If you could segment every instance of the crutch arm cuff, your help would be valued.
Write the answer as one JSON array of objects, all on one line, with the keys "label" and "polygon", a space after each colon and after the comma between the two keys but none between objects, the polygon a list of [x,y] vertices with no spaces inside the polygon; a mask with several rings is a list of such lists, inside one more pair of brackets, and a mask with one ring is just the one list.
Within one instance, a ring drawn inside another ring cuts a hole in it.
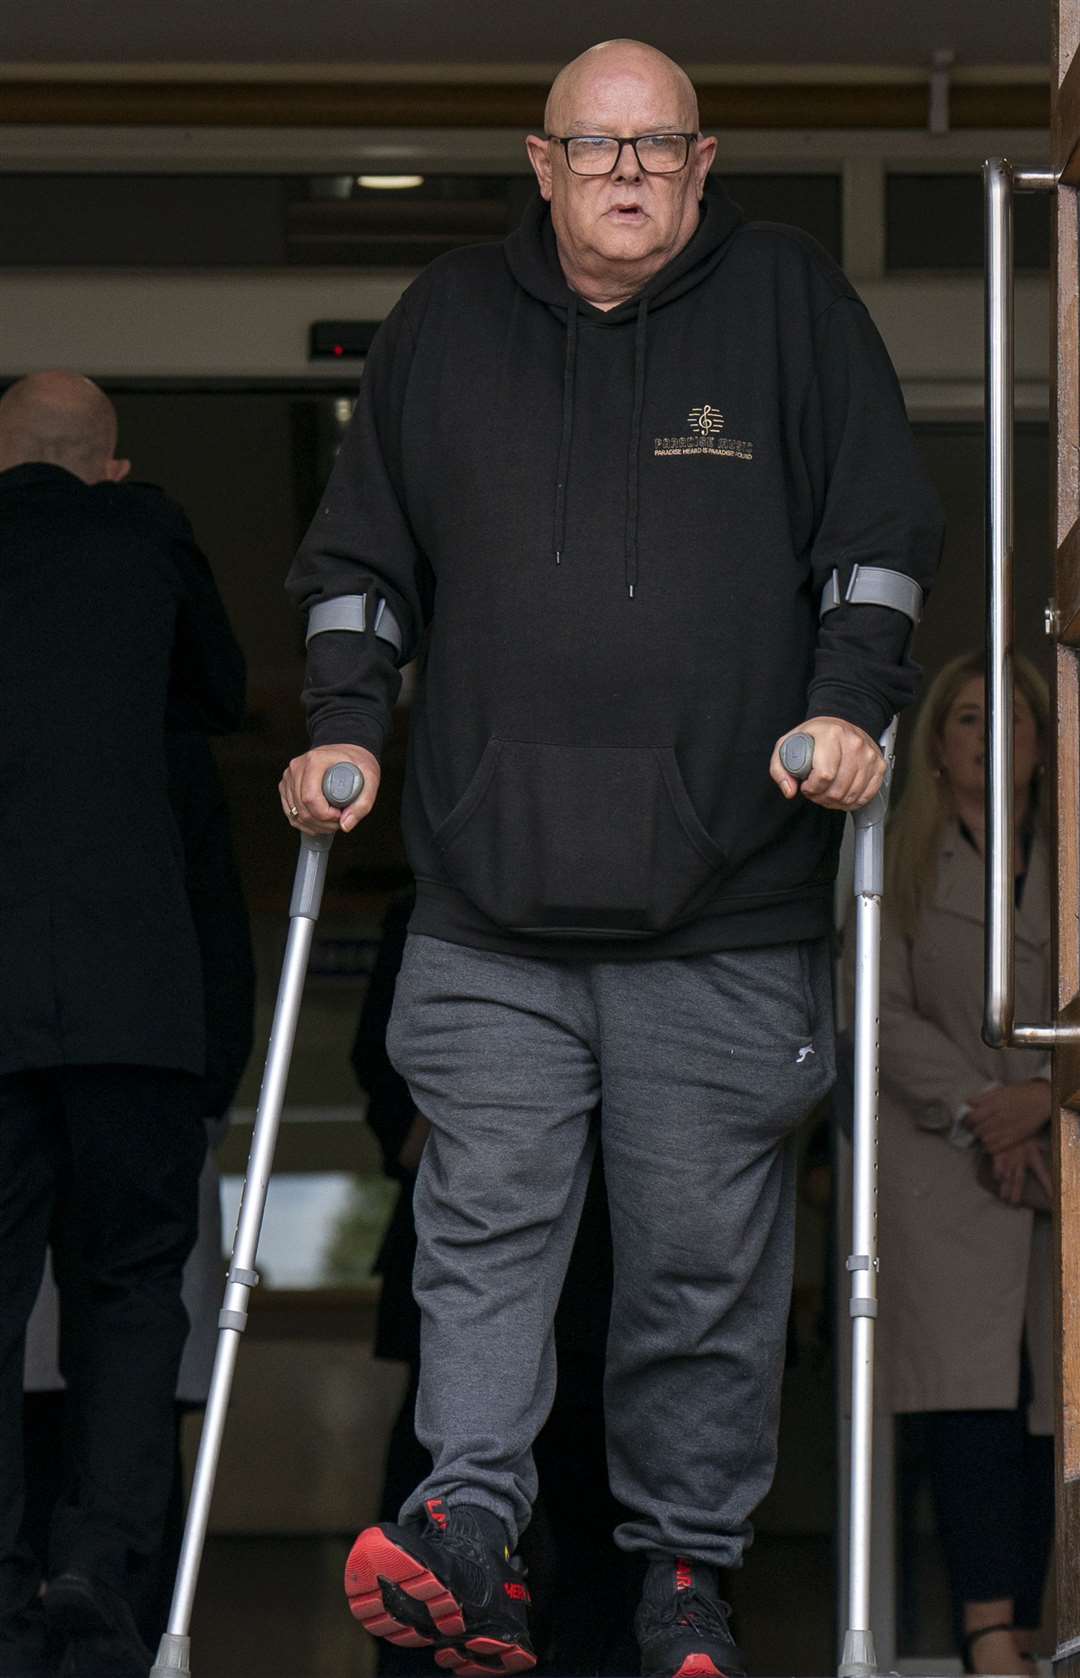
[{"label": "crutch arm cuff", "polygon": [[315,636],[333,631],[365,634],[370,626],[375,637],[389,649],[396,665],[401,662],[404,649],[404,635],[399,621],[385,598],[379,598],[372,612],[367,594],[339,596],[315,603],[308,612],[306,642],[310,643]]},{"label": "crutch arm cuff", "polygon": [[887,607],[906,615],[915,626],[920,620],[924,599],[923,590],[917,582],[905,573],[882,567],[854,564],[851,569],[846,586],[841,586],[840,573],[835,569],[822,590],[819,612],[821,618],[842,605],[871,605]]}]

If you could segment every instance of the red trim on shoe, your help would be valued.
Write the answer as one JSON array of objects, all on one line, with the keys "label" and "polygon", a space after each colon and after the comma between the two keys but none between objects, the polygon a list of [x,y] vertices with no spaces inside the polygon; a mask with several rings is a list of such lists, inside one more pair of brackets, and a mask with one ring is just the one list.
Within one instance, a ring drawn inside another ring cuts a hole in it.
[{"label": "red trim on shoe", "polygon": [[693,1567],[691,1562],[683,1558],[676,1558],[675,1565],[675,1587],[677,1591],[684,1591],[692,1589],[694,1584]]},{"label": "red trim on shoe", "polygon": [[465,1624],[458,1601],[433,1573],[385,1535],[378,1526],[364,1530],[355,1542],[346,1564],[345,1587],[352,1614],[372,1633],[404,1646],[429,1645],[432,1640],[403,1625],[387,1612],[384,1605],[380,1579],[390,1580],[427,1609],[440,1635],[451,1637],[465,1635]]},{"label": "red trim on shoe", "polygon": [[434,1497],[426,1500],[425,1507],[432,1522],[441,1530],[445,1530],[448,1523],[448,1517],[443,1500],[439,1497]]},{"label": "red trim on shoe", "polygon": [[459,1640],[459,1647],[439,1648],[433,1655],[438,1666],[453,1671],[456,1678],[490,1678],[527,1671],[536,1665],[536,1656],[518,1644],[483,1636],[468,1637],[461,1604],[433,1573],[376,1526],[362,1531],[352,1548],[345,1568],[345,1588],[351,1611],[369,1632],[401,1647],[431,1646],[433,1640],[402,1624],[384,1607],[381,1580],[389,1580],[428,1611],[440,1636]]},{"label": "red trim on shoe", "polygon": [[[483,1637],[466,1639],[461,1649],[445,1649],[437,1651],[434,1658],[439,1666],[454,1673],[454,1678],[490,1678],[494,1675],[521,1673],[536,1665],[536,1657],[518,1645],[505,1643],[501,1640]],[[469,1661],[466,1650],[478,1657],[475,1661]]]},{"label": "red trim on shoe", "polygon": [[702,1653],[694,1653],[685,1657],[674,1675],[674,1678],[727,1678],[715,1664],[709,1655]]}]

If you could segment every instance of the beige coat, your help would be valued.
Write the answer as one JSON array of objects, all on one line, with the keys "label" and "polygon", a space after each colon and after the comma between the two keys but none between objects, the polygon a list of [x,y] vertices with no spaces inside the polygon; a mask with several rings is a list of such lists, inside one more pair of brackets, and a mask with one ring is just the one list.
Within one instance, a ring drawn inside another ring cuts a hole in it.
[{"label": "beige coat", "polygon": [[[882,951],[881,1047],[879,1403],[896,1412],[1016,1407],[1022,1334],[1026,1325],[1035,1389],[1029,1422],[1033,1432],[1053,1431],[1050,1217],[1008,1206],[976,1180],[977,1149],[961,1150],[947,1140],[956,1109],[987,1087],[1043,1075],[1046,1064],[1029,1050],[991,1051],[981,1039],[983,952],[983,869],[979,856],[953,825],[942,844],[935,892],[924,910],[914,945],[886,925]],[[1050,908],[1047,849],[1036,843],[1016,924],[1016,1018],[1038,1023],[1050,1019]]]}]

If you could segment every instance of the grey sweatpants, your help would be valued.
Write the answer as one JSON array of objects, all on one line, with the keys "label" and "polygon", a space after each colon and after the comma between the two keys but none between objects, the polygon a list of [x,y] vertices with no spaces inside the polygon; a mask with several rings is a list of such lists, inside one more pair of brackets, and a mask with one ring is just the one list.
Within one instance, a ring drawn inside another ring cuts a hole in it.
[{"label": "grey sweatpants", "polygon": [[552,1324],[591,1168],[589,1116],[599,1104],[614,1253],[614,1294],[608,1345],[605,1406],[612,1491],[631,1513],[616,1535],[619,1546],[736,1566],[773,1473],[795,1230],[792,1131],[832,1085],[834,1066],[830,968],[824,940],[657,961],[587,963],[505,956],[422,936],[408,937],[387,1047],[432,1128],[414,1193],[418,1244],[414,1289],[423,1317],[417,1432],[433,1457],[432,1473],[401,1509],[407,1520],[432,1496],[487,1506],[518,1536],[528,1521],[537,1486],[530,1447],[552,1404],[556,1375]]}]

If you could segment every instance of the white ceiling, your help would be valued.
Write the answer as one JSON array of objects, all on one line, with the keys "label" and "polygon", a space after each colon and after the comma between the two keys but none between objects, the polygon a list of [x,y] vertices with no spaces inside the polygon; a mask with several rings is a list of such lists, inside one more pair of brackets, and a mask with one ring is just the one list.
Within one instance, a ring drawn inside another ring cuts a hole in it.
[{"label": "white ceiling", "polygon": [[549,65],[566,61],[592,42],[615,35],[638,35],[690,64],[870,64],[901,67],[925,66],[934,48],[954,48],[958,66],[1037,64],[1049,60],[1047,0],[575,0],[573,5],[536,4],[534,0],[195,0],[30,0],[0,0],[0,57],[8,64],[148,63],[249,64]]}]

